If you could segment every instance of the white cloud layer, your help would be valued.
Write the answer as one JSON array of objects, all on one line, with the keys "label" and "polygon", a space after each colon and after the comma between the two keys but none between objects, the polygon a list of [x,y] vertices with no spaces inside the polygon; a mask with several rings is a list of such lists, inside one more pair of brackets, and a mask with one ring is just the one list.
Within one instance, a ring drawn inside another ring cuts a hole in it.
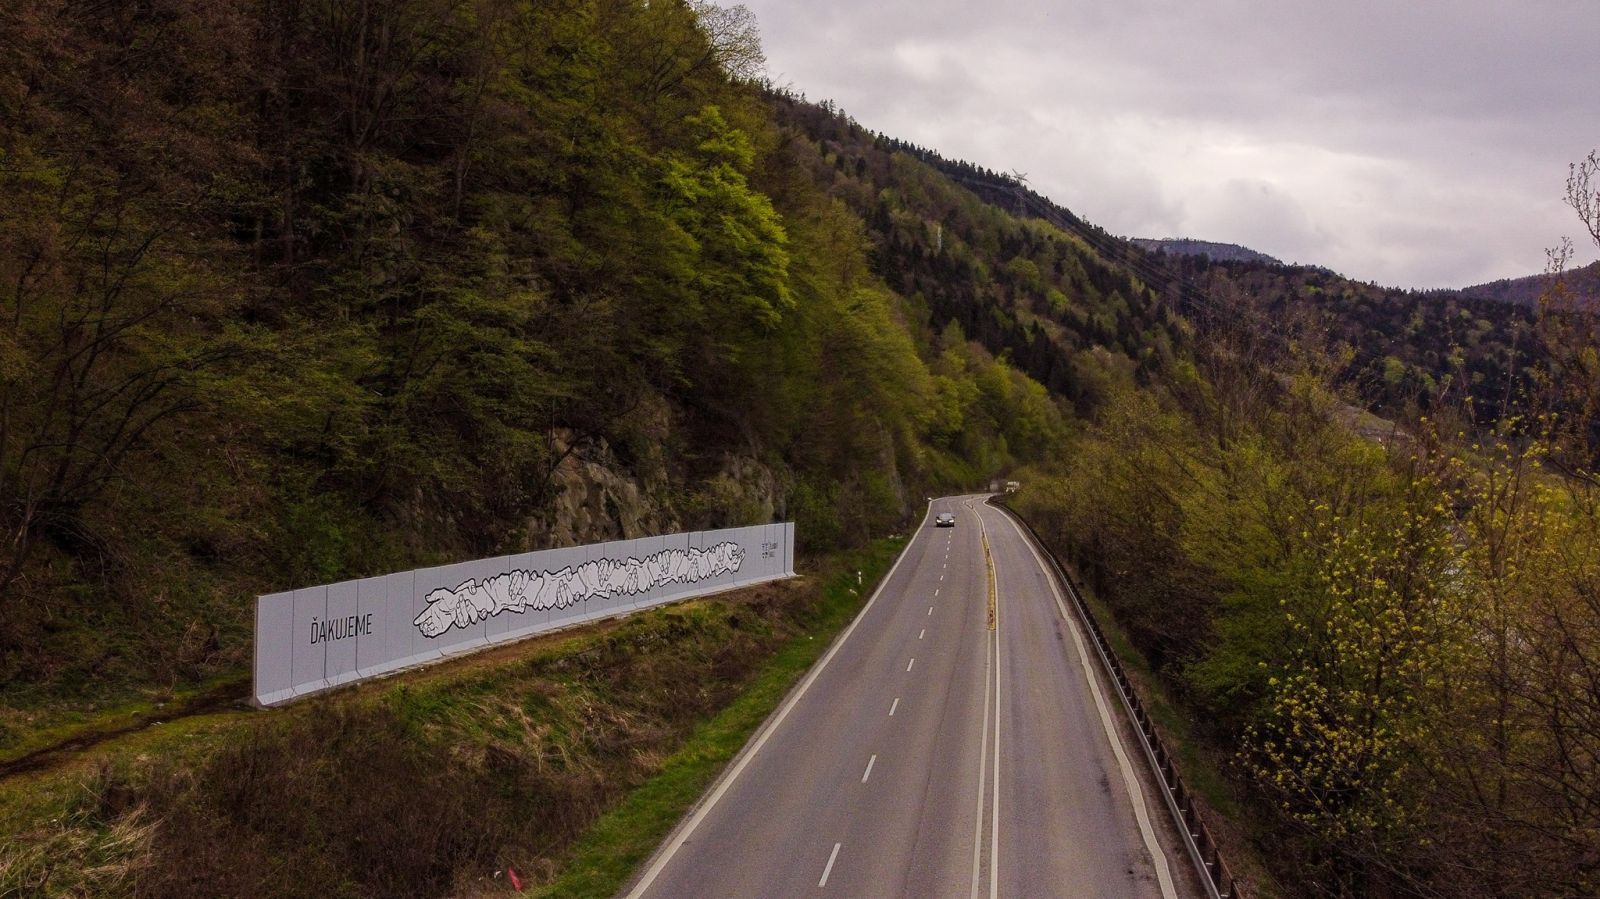
[{"label": "white cloud layer", "polygon": [[1359,279],[1406,287],[1460,286],[1542,271],[1545,249],[1581,229],[1562,198],[1568,165],[1600,145],[1600,4],[1592,0],[1351,0],[1335,3],[1294,0],[992,0],[982,4],[932,0],[886,0],[882,2],[745,0],[760,20],[771,78],[814,99],[831,98],[865,126],[998,170],[1026,172],[1034,188],[1113,232],[1134,236],[1181,236],[1240,243],[1289,261],[1325,265]]}]

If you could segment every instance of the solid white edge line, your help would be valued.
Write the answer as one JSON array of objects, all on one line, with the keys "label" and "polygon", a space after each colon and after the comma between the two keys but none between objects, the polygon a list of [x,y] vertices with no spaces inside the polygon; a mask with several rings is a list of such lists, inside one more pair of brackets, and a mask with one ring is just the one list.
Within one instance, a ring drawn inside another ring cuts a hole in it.
[{"label": "solid white edge line", "polygon": [[821,877],[818,883],[819,888],[825,887],[842,844],[837,842],[834,845]]},{"label": "solid white edge line", "polygon": [[986,636],[985,642],[986,656],[984,690],[984,708],[982,716],[982,736],[980,753],[979,780],[974,841],[971,890],[970,895],[971,899],[978,899],[981,880],[981,854],[984,813],[984,804],[986,779],[984,775],[987,765],[989,705],[991,697],[990,686],[990,671],[993,658],[993,641]]},{"label": "solid white edge line", "polygon": [[1103,728],[1113,749],[1140,828],[1144,843],[1156,869],[1157,877],[1164,899],[1178,899],[1164,851],[1160,847],[1149,818],[1143,792],[1122,744],[1101,691],[1099,679],[1090,663],[1088,651],[1076,621],[1069,613],[1059,589],[1047,565],[1031,541],[1011,517],[1002,512],[1003,516],[1018,535],[1044,574],[1058,608],[1072,635],[1082,667],[1091,689]]},{"label": "solid white edge line", "polygon": [[856,617],[775,714],[758,732],[724,773],[713,790],[674,831],[653,858],[642,877],[627,894],[628,899],[640,898],[753,758],[852,634],[890,583],[916,541],[921,538],[931,510],[930,502],[915,536],[908,543]]},{"label": "solid white edge line", "polygon": [[872,754],[861,779],[861,783],[867,783],[876,760],[877,754]]},{"label": "solid white edge line", "polygon": [[[998,573],[994,570],[995,610],[995,628],[992,634],[994,642],[994,710],[993,727],[994,731],[993,782],[991,821],[990,874],[990,899],[997,899],[998,893],[1000,797],[1000,761],[1001,677],[1003,668],[1001,651]],[[985,559],[986,577],[992,570],[992,555]],[[986,526],[980,513],[980,528],[985,539],[987,534]]]}]

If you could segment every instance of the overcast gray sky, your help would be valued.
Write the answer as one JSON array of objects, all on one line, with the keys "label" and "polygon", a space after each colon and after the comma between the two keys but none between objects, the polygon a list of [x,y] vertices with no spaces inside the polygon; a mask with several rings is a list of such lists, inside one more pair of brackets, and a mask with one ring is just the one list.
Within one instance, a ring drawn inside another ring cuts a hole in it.
[{"label": "overcast gray sky", "polygon": [[[1145,237],[1181,236],[1243,244],[1287,261],[1325,265],[1357,279],[1410,288],[1460,286],[1543,271],[1546,248],[1583,231],[1562,199],[1568,165],[1600,145],[1600,0],[1389,0],[1189,0],[965,0],[743,0],[760,22],[770,78],[814,100],[832,99],[864,126],[997,170],[1025,172],[1035,189],[1116,234]],[[1579,244],[1579,263],[1595,258],[1594,247]]]}]

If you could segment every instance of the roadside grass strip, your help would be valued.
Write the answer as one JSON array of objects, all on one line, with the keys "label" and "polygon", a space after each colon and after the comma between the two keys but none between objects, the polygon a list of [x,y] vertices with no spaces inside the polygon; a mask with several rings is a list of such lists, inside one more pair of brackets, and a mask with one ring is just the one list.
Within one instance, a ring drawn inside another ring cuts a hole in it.
[{"label": "roadside grass strip", "polygon": [[[618,893],[637,868],[645,861],[806,672],[826,650],[836,635],[852,620],[907,541],[899,538],[880,541],[826,585],[812,627],[790,641],[773,656],[745,691],[729,705],[694,731],[683,745],[667,759],[657,773],[603,814],[578,840],[562,875],[533,895],[549,897],[609,897]],[[865,585],[858,588],[854,570],[864,571]]]}]

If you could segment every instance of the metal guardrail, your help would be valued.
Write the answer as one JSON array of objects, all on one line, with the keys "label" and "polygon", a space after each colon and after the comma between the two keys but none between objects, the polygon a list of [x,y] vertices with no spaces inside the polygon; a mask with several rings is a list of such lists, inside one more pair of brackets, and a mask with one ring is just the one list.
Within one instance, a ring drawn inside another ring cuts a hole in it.
[{"label": "metal guardrail", "polygon": [[1160,781],[1167,805],[1210,899],[1232,899],[1238,895],[1236,880],[1221,858],[1217,844],[1199,816],[1192,793],[1184,784],[1171,754],[1162,742],[1144,705],[1134,691],[1124,668],[1069,574],[1039,534],[1025,518],[1010,508],[993,502],[991,497],[989,504],[1001,510],[1022,525],[1051,564],[1081,622],[1092,636],[1102,668],[1110,677],[1139,738],[1142,749],[1151,771]]}]

